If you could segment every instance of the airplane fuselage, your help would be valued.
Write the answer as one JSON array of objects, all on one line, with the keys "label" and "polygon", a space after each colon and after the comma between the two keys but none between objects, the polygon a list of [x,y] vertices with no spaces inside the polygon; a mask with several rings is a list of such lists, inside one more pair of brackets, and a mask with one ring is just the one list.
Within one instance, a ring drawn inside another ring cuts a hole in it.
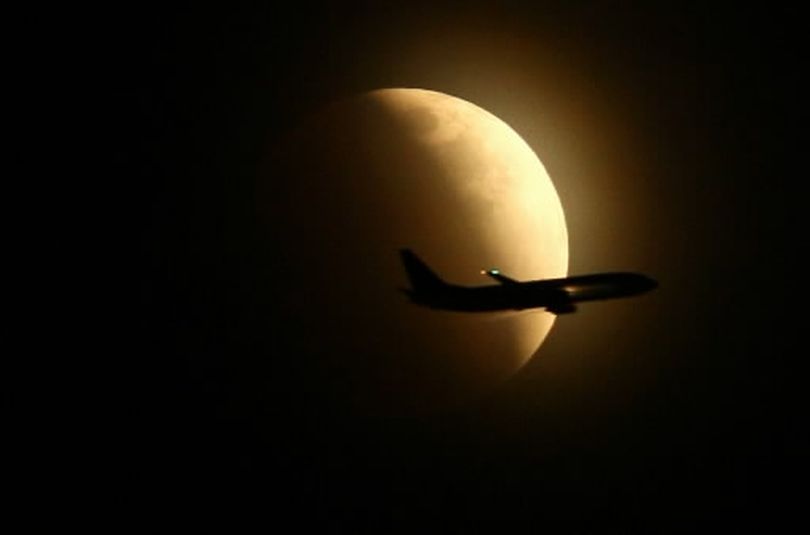
[{"label": "airplane fuselage", "polygon": [[632,273],[603,273],[562,278],[473,287],[447,284],[440,288],[432,289],[428,292],[409,292],[412,302],[437,309],[473,312],[484,312],[504,310],[520,310],[532,308],[545,308],[560,312],[573,311],[573,304],[580,302],[626,297],[641,294],[655,287],[655,282],[643,275]]},{"label": "airplane fuselage", "polygon": [[522,282],[509,278],[495,269],[481,271],[496,280],[499,284],[473,287],[447,283],[432,271],[421,259],[408,249],[403,249],[400,254],[412,288],[403,290],[414,303],[436,309],[471,312],[484,312],[543,308],[555,314],[569,313],[576,310],[576,303],[580,302],[633,296],[652,290],[658,283],[645,275],[625,272],[613,272]]}]

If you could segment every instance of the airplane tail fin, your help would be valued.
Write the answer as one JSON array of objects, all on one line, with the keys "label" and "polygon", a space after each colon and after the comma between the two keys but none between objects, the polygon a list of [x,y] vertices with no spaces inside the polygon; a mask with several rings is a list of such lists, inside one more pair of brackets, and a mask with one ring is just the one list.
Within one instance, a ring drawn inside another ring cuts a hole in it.
[{"label": "airplane tail fin", "polygon": [[402,261],[412,288],[412,293],[428,292],[445,287],[447,284],[437,275],[414,253],[409,249],[401,249],[400,253]]}]

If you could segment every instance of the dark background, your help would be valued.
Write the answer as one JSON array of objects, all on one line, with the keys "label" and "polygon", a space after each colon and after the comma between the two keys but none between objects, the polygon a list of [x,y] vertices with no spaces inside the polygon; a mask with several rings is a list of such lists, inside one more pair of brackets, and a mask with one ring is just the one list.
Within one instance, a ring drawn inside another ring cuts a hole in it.
[{"label": "dark background", "polygon": [[[801,332],[803,229],[800,208],[805,107],[799,13],[773,7],[689,3],[663,8],[640,2],[500,2],[497,7],[471,3],[377,3],[346,4],[141,7],[106,13],[100,45],[114,88],[110,112],[115,158],[128,225],[135,230],[130,263],[134,282],[121,284],[128,303],[121,315],[125,332],[111,348],[109,373],[102,377],[114,433],[109,481],[132,521],[170,516],[184,523],[259,521],[268,530],[287,523],[330,530],[489,532],[517,529],[557,532],[773,531],[801,516],[807,436],[802,412],[804,357],[796,335]],[[635,301],[594,304],[559,320],[540,352],[512,382],[465,410],[421,420],[342,421],[296,407],[270,406],[241,382],[232,362],[260,358],[284,362],[283,348],[260,357],[251,343],[256,318],[250,290],[255,247],[252,195],[256,173],[268,147],[319,105],[356,92],[390,86],[425,87],[467,98],[506,120],[534,147],[556,184],[569,222],[572,273],[617,269],[644,271],[661,282],[658,292]]]}]

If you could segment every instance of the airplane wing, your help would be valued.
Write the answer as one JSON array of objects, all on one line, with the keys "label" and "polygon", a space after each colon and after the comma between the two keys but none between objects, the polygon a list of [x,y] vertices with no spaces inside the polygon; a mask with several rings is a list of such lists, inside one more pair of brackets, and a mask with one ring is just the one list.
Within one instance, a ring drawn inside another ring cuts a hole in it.
[{"label": "airplane wing", "polygon": [[573,313],[577,311],[577,308],[575,304],[569,302],[567,303],[562,303],[550,305],[545,307],[547,311],[556,315]]},{"label": "airplane wing", "polygon": [[498,269],[491,269],[489,270],[483,270],[481,274],[486,274],[500,283],[505,285],[514,284],[518,284],[518,281],[501,274]]}]

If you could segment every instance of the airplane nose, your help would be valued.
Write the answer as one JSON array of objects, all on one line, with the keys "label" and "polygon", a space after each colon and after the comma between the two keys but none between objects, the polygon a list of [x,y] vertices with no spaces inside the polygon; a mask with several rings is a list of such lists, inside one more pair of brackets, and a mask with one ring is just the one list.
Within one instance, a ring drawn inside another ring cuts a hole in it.
[{"label": "airplane nose", "polygon": [[631,280],[628,281],[629,285],[629,288],[633,294],[639,294],[648,292],[658,287],[658,283],[656,280],[641,274],[633,274]]}]

